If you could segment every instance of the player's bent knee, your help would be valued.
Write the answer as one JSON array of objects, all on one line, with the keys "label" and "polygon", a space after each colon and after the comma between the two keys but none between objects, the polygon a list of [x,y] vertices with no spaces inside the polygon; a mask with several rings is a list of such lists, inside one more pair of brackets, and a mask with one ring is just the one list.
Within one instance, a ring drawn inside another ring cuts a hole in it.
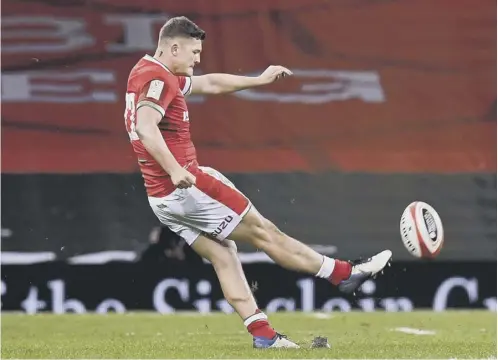
[{"label": "player's bent knee", "polygon": [[255,210],[251,209],[246,215],[243,220],[229,236],[237,241],[244,241],[250,243],[257,248],[264,250],[273,240],[271,234],[268,229],[265,223],[265,219]]},{"label": "player's bent knee", "polygon": [[221,270],[224,269],[229,269],[234,266],[233,265],[233,251],[226,247],[222,248],[219,248],[216,252],[212,253],[209,259],[208,260],[212,263],[214,267]]},{"label": "player's bent knee", "polygon": [[237,253],[237,246],[235,242],[235,241],[227,239],[223,240],[220,244],[230,250],[233,253]]}]

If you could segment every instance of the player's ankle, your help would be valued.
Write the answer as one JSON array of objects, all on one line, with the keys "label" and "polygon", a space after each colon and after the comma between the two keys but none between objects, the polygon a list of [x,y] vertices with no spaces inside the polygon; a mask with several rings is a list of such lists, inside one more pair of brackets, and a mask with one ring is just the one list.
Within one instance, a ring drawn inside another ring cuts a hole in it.
[{"label": "player's ankle", "polygon": [[349,262],[335,259],[335,265],[334,270],[328,279],[332,284],[337,285],[342,281],[348,279],[351,275],[352,270],[352,266]]},{"label": "player's ankle", "polygon": [[261,310],[257,309],[255,313],[244,320],[244,324],[249,332],[254,337],[262,337],[271,339],[275,337],[276,332],[270,325],[268,321],[267,317]]},{"label": "player's ankle", "polygon": [[323,255],[323,261],[320,269],[316,275],[317,277],[324,278],[331,282],[332,284],[337,285],[342,281],[349,278],[351,274],[352,268],[351,264],[349,262],[330,258]]}]

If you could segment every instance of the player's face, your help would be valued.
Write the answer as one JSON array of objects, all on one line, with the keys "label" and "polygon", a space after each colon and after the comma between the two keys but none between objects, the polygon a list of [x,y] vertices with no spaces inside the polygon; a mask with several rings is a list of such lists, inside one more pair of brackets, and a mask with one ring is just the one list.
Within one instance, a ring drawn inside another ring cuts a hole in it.
[{"label": "player's face", "polygon": [[178,46],[175,58],[176,66],[176,73],[181,75],[192,76],[193,74],[195,64],[196,66],[200,61],[200,54],[202,50],[202,41],[197,39],[189,38],[180,38],[177,42]]}]

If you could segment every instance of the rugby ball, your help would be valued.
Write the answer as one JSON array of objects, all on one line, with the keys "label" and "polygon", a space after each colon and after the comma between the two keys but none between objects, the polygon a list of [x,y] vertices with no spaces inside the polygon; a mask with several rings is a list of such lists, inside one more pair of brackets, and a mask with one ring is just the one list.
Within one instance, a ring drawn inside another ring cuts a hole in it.
[{"label": "rugby ball", "polygon": [[414,256],[420,258],[434,258],[440,253],[444,240],[444,232],[441,219],[436,211],[428,204],[420,201],[416,201],[409,204],[402,214],[400,225],[400,232],[403,243],[407,250]]}]

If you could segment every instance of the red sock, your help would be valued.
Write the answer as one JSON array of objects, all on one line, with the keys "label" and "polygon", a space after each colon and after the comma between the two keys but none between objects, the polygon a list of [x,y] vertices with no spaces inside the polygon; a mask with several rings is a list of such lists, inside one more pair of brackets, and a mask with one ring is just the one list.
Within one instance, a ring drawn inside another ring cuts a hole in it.
[{"label": "red sock", "polygon": [[329,280],[332,284],[337,285],[342,281],[349,278],[351,274],[352,269],[352,265],[349,262],[335,259],[335,265],[332,273],[329,278]]},{"label": "red sock", "polygon": [[251,335],[255,337],[263,337],[271,339],[275,337],[276,331],[272,328],[271,328],[266,316],[261,310],[257,309],[255,313],[246,319],[245,318],[244,324]]}]

